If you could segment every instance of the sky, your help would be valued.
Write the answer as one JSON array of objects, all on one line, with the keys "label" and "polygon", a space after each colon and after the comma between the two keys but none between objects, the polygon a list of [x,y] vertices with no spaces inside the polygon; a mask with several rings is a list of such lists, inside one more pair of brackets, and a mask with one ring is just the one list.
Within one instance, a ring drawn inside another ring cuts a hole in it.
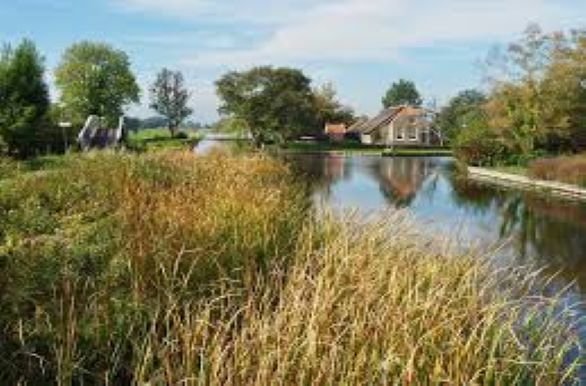
[{"label": "sky", "polygon": [[53,72],[66,48],[75,42],[85,40],[106,42],[128,53],[133,70],[143,91],[141,104],[130,107],[128,113],[142,117],[153,115],[148,106],[148,87],[162,66],[182,71],[193,94],[194,120],[210,123],[217,119],[218,100],[215,94],[214,81],[229,70],[243,70],[258,65],[292,66],[302,69],[317,85],[330,82],[336,87],[340,99],[361,114],[374,115],[381,107],[381,97],[393,81],[403,78],[415,81],[425,99],[442,104],[461,89],[483,87],[482,62],[494,47],[503,46],[517,38],[530,23],[538,23],[546,30],[586,28],[586,0],[236,0],[0,0],[0,43],[16,43],[24,38],[32,39],[46,59],[47,77],[54,99],[59,96],[53,85]]}]

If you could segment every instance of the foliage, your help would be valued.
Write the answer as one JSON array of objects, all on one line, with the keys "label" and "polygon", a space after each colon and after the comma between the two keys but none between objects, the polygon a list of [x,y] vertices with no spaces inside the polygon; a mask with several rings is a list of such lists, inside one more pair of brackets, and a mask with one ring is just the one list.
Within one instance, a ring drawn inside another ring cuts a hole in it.
[{"label": "foliage", "polygon": [[[483,162],[497,162],[494,153],[498,149],[498,155],[502,152],[501,146],[505,147],[506,157],[499,159],[499,162],[523,165],[542,154],[548,152],[557,153],[569,150],[574,152],[586,146],[586,85],[583,81],[586,77],[586,31],[573,31],[568,34],[562,32],[544,33],[538,25],[530,25],[520,40],[510,44],[505,52],[495,54],[488,60],[489,78],[492,85],[488,100],[482,107],[487,115],[487,127],[482,130],[491,144],[475,147],[479,152],[483,148],[488,152],[484,158],[475,151],[476,156],[472,157],[478,162],[481,157]],[[473,141],[482,141],[482,136],[477,129],[475,133],[462,133],[463,138],[460,142]]]},{"label": "foliage", "polygon": [[558,301],[543,294],[542,285],[531,272],[498,270],[475,255],[451,255],[440,250],[414,245],[433,245],[407,218],[397,214],[375,222],[307,215],[307,195],[286,166],[262,156],[215,154],[200,159],[191,153],[149,153],[141,156],[104,152],[65,157],[61,167],[40,173],[22,173],[0,184],[0,330],[0,382],[4,384],[180,384],[192,379],[205,384],[374,384],[404,381],[411,384],[561,384],[572,381],[575,367],[568,354],[576,347],[577,337]]},{"label": "foliage", "polygon": [[488,117],[482,109],[476,109],[468,112],[465,117],[461,118],[467,125],[465,129],[460,132],[452,143],[456,157],[469,164],[481,166],[493,165],[506,159],[507,149],[500,139],[488,125]]},{"label": "foliage", "polygon": [[356,119],[353,111],[350,107],[344,106],[338,101],[335,88],[330,82],[314,89],[314,100],[318,123],[319,132],[321,133],[327,123],[343,123],[349,126],[354,123]]},{"label": "foliage", "polygon": [[405,79],[401,79],[397,82],[393,83],[386,93],[382,100],[382,105],[386,108],[394,106],[405,105],[420,106],[423,102],[420,94],[414,82]]},{"label": "foliage", "polygon": [[184,84],[184,78],[182,73],[178,71],[175,72],[165,68],[159,72],[156,80],[151,88],[151,107],[167,119],[167,126],[172,136],[177,135],[177,130],[182,122],[193,113],[192,109],[187,106],[191,95]]},{"label": "foliage", "polygon": [[474,116],[471,112],[482,108],[487,101],[487,97],[481,92],[477,90],[471,89],[462,91],[449,101],[449,102],[440,112],[436,119],[435,123],[448,143],[452,143],[461,130],[465,130],[470,123],[466,120]]},{"label": "foliage", "polygon": [[280,142],[293,138],[312,127],[316,126],[313,94],[310,85],[311,81],[300,70],[287,68],[257,67],[245,72],[230,72],[216,82],[217,92],[222,102],[220,112],[242,120],[247,124],[256,146],[269,142]]},{"label": "foliage", "polygon": [[564,156],[553,158],[546,158],[537,160],[530,163],[529,168],[529,173],[532,177],[545,180],[550,180],[563,182],[571,184],[580,185],[586,187],[586,154],[579,154],[581,155],[568,156]]},{"label": "foliage", "polygon": [[70,112],[75,124],[80,127],[89,115],[97,115],[106,118],[110,125],[116,125],[126,106],[139,101],[140,90],[130,67],[130,61],[127,54],[106,44],[85,41],[73,45],[66,50],[55,73],[55,82],[61,93],[61,100]]},{"label": "foliage", "polygon": [[25,40],[14,49],[6,47],[0,55],[0,137],[9,154],[21,157],[27,157],[37,152],[39,148],[43,146],[42,137],[47,133],[43,132],[49,128],[51,124],[47,114],[49,110],[49,101],[48,88],[44,80],[44,69],[43,60],[33,42]]},{"label": "foliage", "polygon": [[497,79],[493,79],[493,90],[488,106],[490,125],[497,134],[505,142],[512,153],[518,153],[526,157],[537,149],[550,147],[554,141],[571,141],[577,135],[577,131],[584,130],[583,122],[584,102],[586,102],[586,91],[580,85],[580,80],[586,77],[585,63],[586,35],[580,31],[568,36],[560,32],[546,34],[535,24],[527,29],[523,38],[519,41],[511,44],[501,62],[494,65],[504,69],[504,75]]}]

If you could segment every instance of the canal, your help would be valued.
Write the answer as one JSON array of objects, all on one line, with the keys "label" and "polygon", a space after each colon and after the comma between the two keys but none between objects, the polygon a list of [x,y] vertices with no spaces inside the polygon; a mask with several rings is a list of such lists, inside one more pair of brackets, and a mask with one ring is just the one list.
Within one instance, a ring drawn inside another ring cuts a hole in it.
[{"label": "canal", "polygon": [[[287,154],[283,156],[302,180],[310,186],[317,204],[340,213],[351,212],[366,216],[383,216],[402,211],[412,217],[420,231],[442,239],[449,239],[453,248],[463,251],[471,249],[484,251],[501,266],[530,267],[540,271],[546,277],[554,277],[548,290],[555,292],[565,288],[564,301],[575,309],[577,318],[586,318],[586,203],[541,194],[476,182],[460,177],[456,170],[454,159],[445,157],[390,157],[317,153],[313,154]],[[203,140],[198,151],[204,153],[217,146],[230,146]],[[586,328],[580,334],[586,344]],[[586,380],[586,368],[582,378]]]}]

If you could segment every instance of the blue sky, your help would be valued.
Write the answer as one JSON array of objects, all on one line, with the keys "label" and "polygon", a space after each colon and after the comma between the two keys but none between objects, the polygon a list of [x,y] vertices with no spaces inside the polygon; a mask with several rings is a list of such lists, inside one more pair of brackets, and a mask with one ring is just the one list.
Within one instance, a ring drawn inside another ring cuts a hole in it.
[{"label": "blue sky", "polygon": [[[215,121],[217,104],[213,83],[225,71],[263,64],[286,65],[302,68],[316,83],[333,82],[341,99],[361,113],[374,114],[380,109],[380,99],[389,84],[402,77],[415,80],[427,100],[436,99],[441,104],[460,89],[482,86],[482,71],[479,64],[491,48],[516,38],[529,23],[538,22],[546,29],[586,28],[586,0],[266,0],[3,0],[0,9],[0,41],[13,43],[25,37],[34,40],[45,57],[48,70],[48,81],[52,84],[52,73],[66,47],[79,40],[105,41],[128,52],[141,86],[145,90],[159,69],[164,66],[183,71],[194,94],[192,101],[197,121]],[[144,91],[141,105],[130,107],[129,113],[144,116],[152,114],[148,109],[148,94]]]}]

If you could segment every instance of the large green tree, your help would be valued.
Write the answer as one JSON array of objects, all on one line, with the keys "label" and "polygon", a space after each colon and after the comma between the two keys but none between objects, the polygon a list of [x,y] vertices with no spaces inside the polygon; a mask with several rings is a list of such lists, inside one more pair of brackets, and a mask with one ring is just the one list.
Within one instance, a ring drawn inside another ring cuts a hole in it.
[{"label": "large green tree", "polygon": [[442,134],[444,139],[451,143],[456,137],[461,130],[465,130],[470,124],[469,120],[477,114],[470,114],[478,109],[482,109],[488,100],[485,94],[475,89],[471,89],[462,91],[449,101],[447,105],[442,108],[436,119],[436,125],[438,129]]},{"label": "large green tree", "polygon": [[321,130],[324,127],[326,123],[344,123],[348,125],[352,124],[356,118],[353,110],[349,107],[344,105],[338,100],[335,88],[331,83],[326,83],[314,89],[314,100],[318,123]]},{"label": "large green tree", "polygon": [[25,40],[14,49],[5,46],[0,56],[0,134],[10,154],[22,157],[30,156],[38,150],[42,145],[39,140],[43,131],[49,124],[47,114],[50,105],[47,85],[44,80],[44,70],[43,59],[32,42]]},{"label": "large green tree", "polygon": [[243,72],[230,72],[216,82],[218,96],[221,100],[220,113],[243,120],[249,129],[254,141],[257,146],[267,142],[274,141],[280,142],[294,137],[316,126],[316,118],[314,96],[311,87],[311,80],[303,74],[300,70],[288,68],[276,68],[265,66],[256,68]]},{"label": "large green tree", "polygon": [[175,136],[180,125],[183,121],[194,112],[188,105],[191,94],[185,85],[183,74],[178,71],[174,71],[164,68],[159,73],[154,83],[151,88],[151,108],[156,111],[167,119],[167,126],[172,136]]},{"label": "large green tree", "polygon": [[397,82],[393,83],[386,93],[382,100],[382,105],[386,108],[393,106],[405,105],[420,106],[423,102],[420,94],[414,82],[405,79],[401,79]]},{"label": "large green tree", "polygon": [[61,92],[61,99],[70,111],[77,122],[81,122],[91,115],[96,115],[104,117],[113,125],[123,113],[125,107],[132,103],[139,101],[140,89],[131,70],[130,61],[127,54],[106,44],[85,41],[73,45],[67,49],[56,71],[56,84]]}]

